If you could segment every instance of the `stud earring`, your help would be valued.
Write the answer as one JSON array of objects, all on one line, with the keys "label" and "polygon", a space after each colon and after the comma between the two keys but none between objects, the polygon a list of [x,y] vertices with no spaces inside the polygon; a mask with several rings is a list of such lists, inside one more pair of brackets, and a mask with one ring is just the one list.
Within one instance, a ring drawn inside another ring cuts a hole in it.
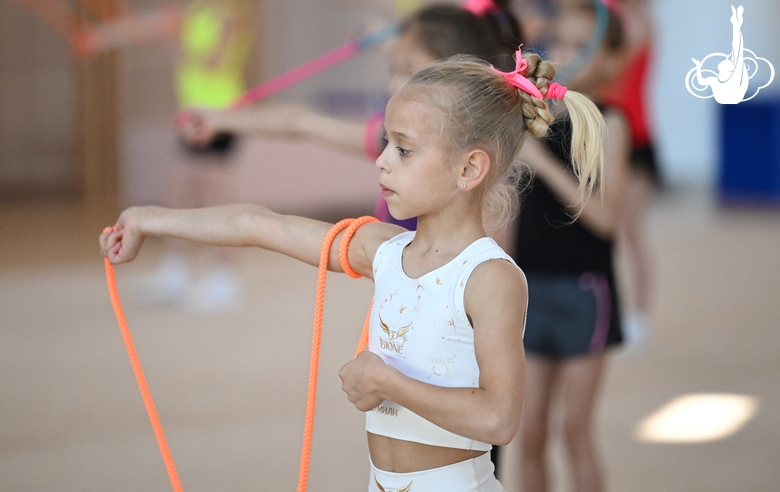
[{"label": "stud earring", "polygon": [[467,183],[463,182],[460,186],[465,189],[467,187]]}]

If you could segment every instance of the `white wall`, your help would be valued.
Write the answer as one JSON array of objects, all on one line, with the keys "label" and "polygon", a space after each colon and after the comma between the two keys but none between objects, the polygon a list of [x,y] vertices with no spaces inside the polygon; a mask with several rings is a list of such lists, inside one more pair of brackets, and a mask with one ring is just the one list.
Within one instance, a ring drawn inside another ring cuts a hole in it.
[{"label": "white wall", "polygon": [[[717,175],[719,126],[719,105],[712,99],[697,99],[688,93],[684,84],[685,75],[693,66],[692,58],[701,59],[713,52],[729,53],[731,49],[731,6],[743,5],[745,9],[742,30],[746,48],[769,60],[776,70],[780,69],[780,31],[777,27],[780,22],[780,0],[743,0],[739,3],[726,0],[651,0],[656,19],[657,44],[651,104],[654,115],[655,129],[663,166],[664,179],[671,184],[684,186],[711,185]],[[759,94],[763,98],[780,96],[780,80],[776,80]]]}]

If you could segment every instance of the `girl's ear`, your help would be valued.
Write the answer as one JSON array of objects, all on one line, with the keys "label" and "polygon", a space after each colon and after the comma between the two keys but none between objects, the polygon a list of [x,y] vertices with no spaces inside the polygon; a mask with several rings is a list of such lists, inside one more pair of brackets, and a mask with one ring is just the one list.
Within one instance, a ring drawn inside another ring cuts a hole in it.
[{"label": "girl's ear", "polygon": [[485,178],[491,167],[491,160],[488,154],[484,151],[480,149],[474,149],[466,155],[466,160],[459,178],[459,185],[462,191],[467,191],[476,188]]}]

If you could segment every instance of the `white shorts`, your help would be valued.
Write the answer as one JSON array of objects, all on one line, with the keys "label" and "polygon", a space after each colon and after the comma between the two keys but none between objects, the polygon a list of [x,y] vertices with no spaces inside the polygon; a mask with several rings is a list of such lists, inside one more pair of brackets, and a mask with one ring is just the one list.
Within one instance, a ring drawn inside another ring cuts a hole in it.
[{"label": "white shorts", "polygon": [[380,470],[371,461],[371,471],[368,492],[506,492],[494,475],[494,466],[490,459],[490,453],[486,453],[478,457],[443,467],[408,473],[397,473]]}]

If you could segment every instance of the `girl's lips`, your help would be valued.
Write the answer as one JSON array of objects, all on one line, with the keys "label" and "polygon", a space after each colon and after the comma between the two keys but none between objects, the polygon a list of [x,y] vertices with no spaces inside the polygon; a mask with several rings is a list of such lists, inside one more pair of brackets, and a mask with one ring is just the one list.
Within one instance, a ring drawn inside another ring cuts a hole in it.
[{"label": "girl's lips", "polygon": [[387,198],[394,193],[393,190],[390,189],[380,184],[381,194],[382,197],[386,199]]}]

